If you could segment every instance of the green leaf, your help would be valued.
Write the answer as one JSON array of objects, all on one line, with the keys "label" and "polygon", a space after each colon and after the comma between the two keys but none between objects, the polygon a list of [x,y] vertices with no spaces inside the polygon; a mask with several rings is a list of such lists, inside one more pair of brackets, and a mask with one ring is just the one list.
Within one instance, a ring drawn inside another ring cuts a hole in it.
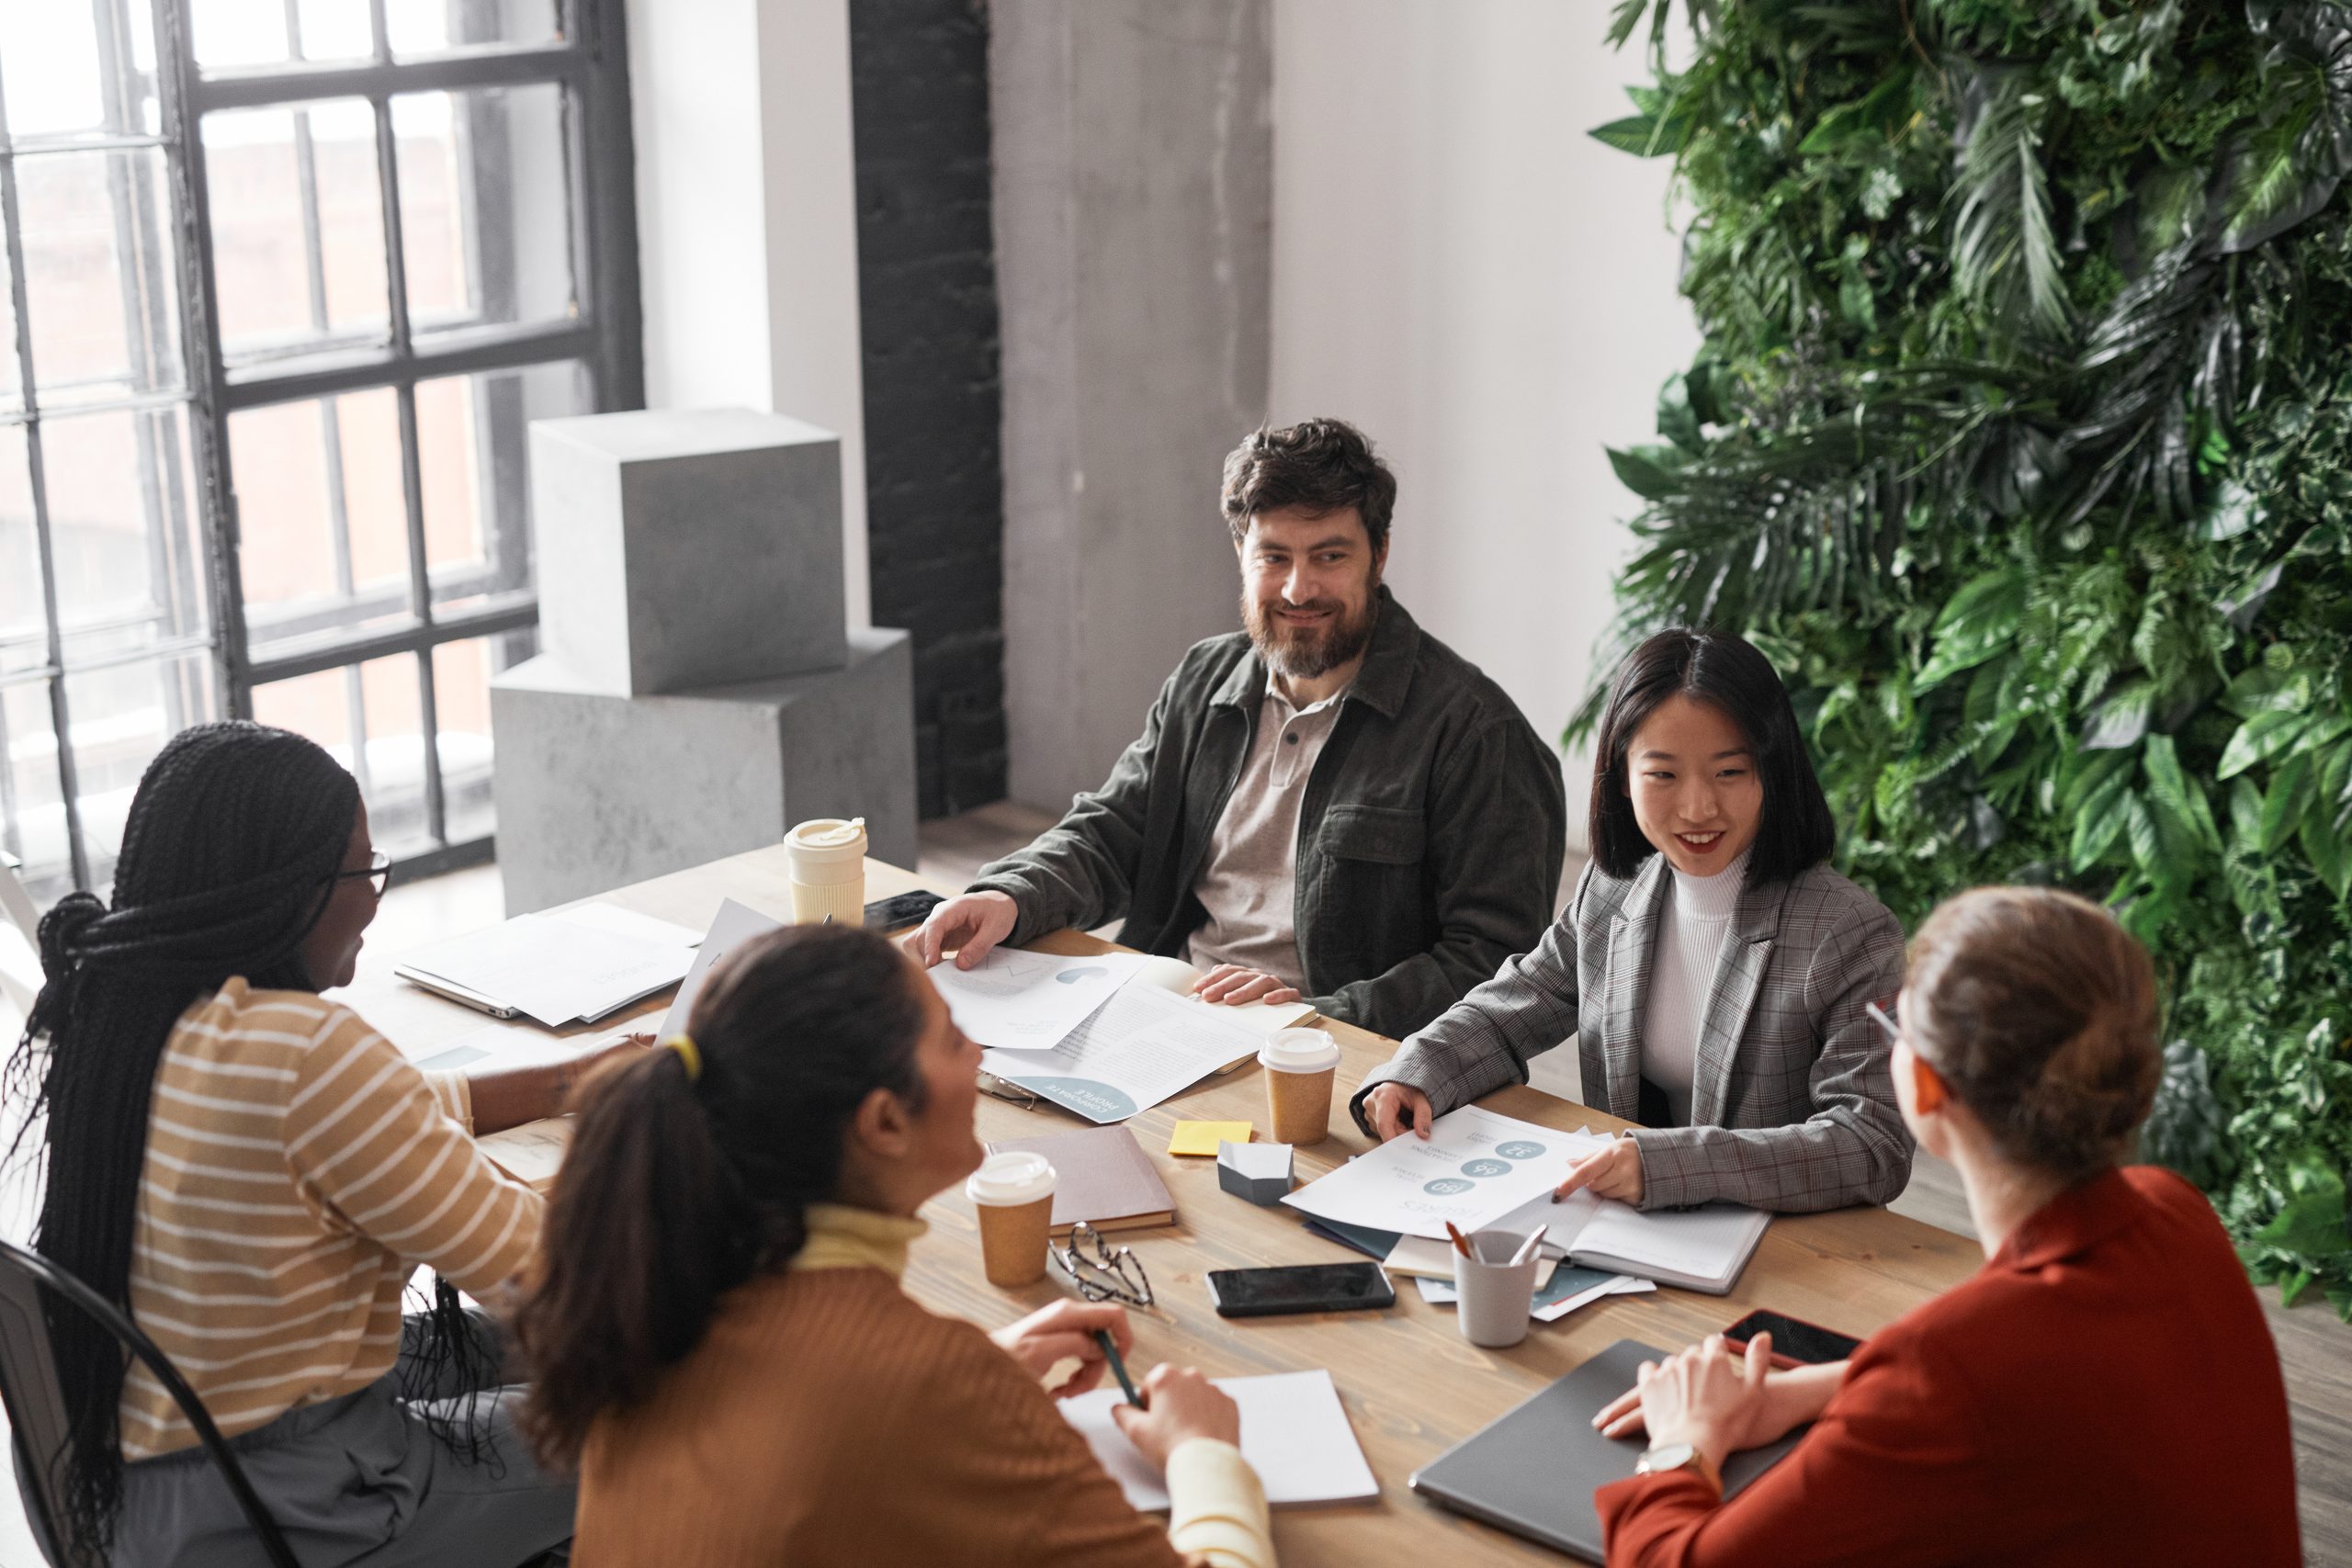
[{"label": "green leaf", "polygon": [[2087,794],[2077,811],[2068,856],[2073,870],[2079,873],[2097,863],[2130,823],[2132,808],[2139,804],[2130,790],[2129,769],[2118,769]]},{"label": "green leaf", "polygon": [[2049,101],[2033,88],[2033,76],[2021,68],[1976,73],[1963,89],[1969,107],[1960,129],[1961,162],[1952,189],[1959,205],[1953,222],[1952,265],[1956,288],[1993,318],[2029,334],[2055,339],[2069,330],[2075,314],[2063,280],[2059,246],[2052,220],[2048,176],[2041,162],[2041,129]]},{"label": "green leaf", "polygon": [[1681,494],[1685,486],[1653,456],[1658,448],[1609,449],[1606,454],[1619,479],[1626,488],[1645,500],[1657,501]]},{"label": "green leaf", "polygon": [[2258,847],[2263,853],[2273,853],[2291,837],[2315,798],[2315,783],[2312,758],[2306,752],[2296,752],[2276,771],[2262,801]]},{"label": "green leaf", "polygon": [[1906,63],[1894,72],[1862,98],[1835,107],[1826,113],[1797,146],[1799,156],[1814,156],[1835,152],[1849,143],[1874,143],[1883,141],[1889,131],[1907,118],[1913,84],[1912,71]]},{"label": "green leaf", "polygon": [[1590,130],[1588,135],[1619,151],[1644,157],[1673,154],[1680,151],[1680,141],[1668,139],[1666,122],[1648,116],[1634,116],[1614,120]]},{"label": "green leaf", "polygon": [[2152,796],[2181,823],[2201,845],[2217,855],[2222,849],[2222,840],[2202,785],[2187,776],[2178,761],[2173,737],[2166,735],[2151,735],[2145,741],[2143,755]]},{"label": "green leaf", "polygon": [[1936,649],[1914,685],[1923,692],[1961,671],[1975,667],[2012,641],[2029,606],[2027,579],[2022,568],[2007,567],[1979,575],[1955,593],[1938,618],[1935,627]]},{"label": "green leaf", "polygon": [[2217,779],[2227,780],[2290,748],[2308,728],[2311,721],[2301,714],[2274,710],[2257,713],[2238,728],[2226,747],[2216,772]]},{"label": "green leaf", "polygon": [[2125,749],[2138,744],[2146,733],[2153,715],[2155,689],[2154,682],[2143,679],[2128,682],[2099,702],[2086,723],[2080,745],[2089,750]]},{"label": "green leaf", "polygon": [[2328,821],[2328,812],[2313,809],[2301,818],[2298,840],[2314,872],[2340,902],[2352,895],[2352,846]]}]

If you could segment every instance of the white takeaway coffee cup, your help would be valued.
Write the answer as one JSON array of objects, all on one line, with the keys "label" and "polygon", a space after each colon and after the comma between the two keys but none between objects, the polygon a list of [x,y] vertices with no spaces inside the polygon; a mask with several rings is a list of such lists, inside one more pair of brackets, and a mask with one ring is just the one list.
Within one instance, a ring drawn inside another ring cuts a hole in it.
[{"label": "white takeaway coffee cup", "polygon": [[797,825],[786,836],[795,923],[818,924],[830,915],[836,925],[862,925],[867,836],[863,818],[852,819],[818,818]]}]

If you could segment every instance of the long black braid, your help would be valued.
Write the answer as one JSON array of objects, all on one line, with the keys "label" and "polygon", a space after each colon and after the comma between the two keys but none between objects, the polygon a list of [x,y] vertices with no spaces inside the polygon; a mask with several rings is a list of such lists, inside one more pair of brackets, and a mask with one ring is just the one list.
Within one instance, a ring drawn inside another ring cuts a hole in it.
[{"label": "long black braid", "polygon": [[[292,733],[243,721],[195,726],[170,740],[145,771],[129,815],[109,908],[91,893],[70,894],[41,919],[38,937],[46,980],[5,1072],[10,1100],[30,1107],[9,1154],[15,1160],[33,1127],[46,1123],[40,1156],[47,1166],[35,1247],[127,1313],[134,1218],[156,1069],[175,1024],[190,1005],[239,976],[257,988],[316,990],[299,947],[328,907],[360,801],[355,779],[317,744]],[[119,1345],[79,1313],[59,1311],[50,1326],[74,1437],[64,1459],[70,1530],[103,1548],[120,1502],[122,1472],[118,1414],[127,1363]],[[453,1292],[443,1283],[434,1317],[435,1348],[447,1357],[451,1332],[464,1333]]]}]

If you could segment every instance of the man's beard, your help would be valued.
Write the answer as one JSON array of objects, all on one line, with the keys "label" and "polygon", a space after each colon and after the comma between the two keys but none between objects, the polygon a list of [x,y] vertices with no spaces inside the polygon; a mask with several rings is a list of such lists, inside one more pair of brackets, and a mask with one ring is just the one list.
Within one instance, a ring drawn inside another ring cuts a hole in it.
[{"label": "man's beard", "polygon": [[1293,610],[1332,613],[1332,619],[1318,627],[1294,627],[1280,621],[1273,607],[1245,593],[1241,604],[1245,627],[1257,651],[1273,671],[1290,680],[1314,680],[1359,658],[1368,647],[1375,626],[1379,604],[1376,580],[1369,586],[1362,610],[1351,616],[1339,600],[1324,599],[1299,605],[1281,605]]}]

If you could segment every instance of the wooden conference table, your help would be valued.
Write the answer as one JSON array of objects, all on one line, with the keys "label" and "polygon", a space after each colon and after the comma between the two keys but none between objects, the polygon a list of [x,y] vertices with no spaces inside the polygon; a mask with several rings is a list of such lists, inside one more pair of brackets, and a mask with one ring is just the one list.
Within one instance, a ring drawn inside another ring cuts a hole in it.
[{"label": "wooden conference table", "polygon": [[[1227,1321],[1211,1310],[1202,1276],[1210,1269],[1344,1260],[1357,1256],[1304,1230],[1295,1211],[1259,1207],[1220,1190],[1213,1160],[1168,1156],[1171,1123],[1180,1119],[1238,1119],[1269,1126],[1261,1071],[1254,1063],[1203,1083],[1128,1122],[1172,1194],[1178,1221],[1168,1228],[1116,1233],[1145,1265],[1158,1305],[1135,1314],[1137,1371],[1167,1359],[1224,1376],[1328,1368],[1383,1492],[1378,1503],[1277,1512],[1274,1539],[1284,1568],[1374,1562],[1464,1564],[1562,1561],[1555,1554],[1421,1501],[1406,1485],[1412,1472],[1619,1338],[1677,1348],[1761,1305],[1862,1337],[1975,1271],[1983,1256],[1972,1240],[1873,1208],[1776,1218],[1733,1293],[1716,1298],[1670,1289],[1603,1300],[1552,1325],[1535,1324],[1521,1346],[1497,1352],[1474,1348],[1456,1332],[1453,1309],[1431,1306],[1402,1280],[1396,1306],[1384,1312]],[[915,1245],[906,1287],[924,1304],[993,1329],[1065,1294],[1057,1269],[1024,1291],[1001,1291],[984,1281],[972,1208],[958,1188],[925,1206],[931,1231]],[[786,859],[781,848],[754,852],[609,893],[606,901],[701,931],[726,897],[786,919],[791,910]],[[341,996],[390,1038],[413,1050],[482,1031],[483,1016],[389,977],[388,965]],[[1314,1179],[1370,1146],[1344,1111],[1354,1085],[1393,1052],[1393,1043],[1357,1027],[1326,1021],[1343,1052],[1329,1138],[1296,1153],[1299,1179]],[[1562,1130],[1619,1128],[1618,1120],[1527,1087],[1511,1088],[1479,1101],[1495,1111]],[[1032,1111],[982,1095],[978,1132],[985,1140],[1042,1134],[1083,1124],[1050,1105]],[[872,900],[924,886],[912,873],[869,860],[865,895]],[[1035,945],[1063,955],[1111,951],[1111,943],[1066,931]]]}]

